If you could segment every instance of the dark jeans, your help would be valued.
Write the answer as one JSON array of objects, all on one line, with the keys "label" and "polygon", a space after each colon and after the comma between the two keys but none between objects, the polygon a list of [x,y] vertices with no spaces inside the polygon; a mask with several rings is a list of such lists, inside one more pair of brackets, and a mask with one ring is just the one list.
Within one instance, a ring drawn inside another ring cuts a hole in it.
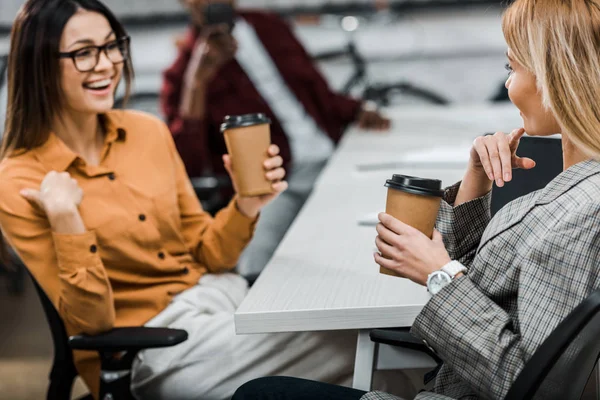
[{"label": "dark jeans", "polygon": [[359,400],[366,392],[344,387],[318,382],[295,378],[285,377],[267,377],[253,380],[241,386],[235,393],[231,400],[340,400]]}]

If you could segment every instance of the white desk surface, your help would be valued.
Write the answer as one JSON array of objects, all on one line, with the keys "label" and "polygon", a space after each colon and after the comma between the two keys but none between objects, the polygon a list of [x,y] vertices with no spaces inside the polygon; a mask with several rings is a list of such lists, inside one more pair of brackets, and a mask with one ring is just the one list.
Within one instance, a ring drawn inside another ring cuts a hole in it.
[{"label": "white desk surface", "polygon": [[[372,215],[385,209],[386,189],[383,184],[394,173],[441,179],[446,187],[461,179],[468,156],[469,145],[476,136],[489,131],[502,130],[506,132],[522,125],[517,109],[510,105],[452,107],[408,108],[389,110],[388,114],[393,120],[393,130],[389,133],[360,132],[357,128],[348,132],[319,179],[312,194],[280,245],[273,258],[260,276],[235,314],[236,333],[241,334],[275,332],[353,329],[410,326],[429,297],[425,288],[403,279],[381,275],[373,259],[375,232],[374,226],[359,226],[356,220],[368,214]],[[412,160],[403,166],[365,172],[359,171],[357,165],[396,162],[404,159]],[[453,165],[437,165],[427,160],[428,153],[447,158],[452,157],[455,152],[457,160]]]}]

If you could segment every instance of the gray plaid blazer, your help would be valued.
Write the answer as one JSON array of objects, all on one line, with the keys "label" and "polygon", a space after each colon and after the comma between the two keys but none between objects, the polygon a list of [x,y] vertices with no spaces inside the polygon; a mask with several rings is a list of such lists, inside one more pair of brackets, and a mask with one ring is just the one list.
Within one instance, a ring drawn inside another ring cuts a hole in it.
[{"label": "gray plaid blazer", "polygon": [[[412,332],[437,352],[445,362],[437,377],[433,392],[421,392],[415,399],[503,399],[514,380],[537,348],[567,314],[600,285],[600,162],[589,160],[573,166],[559,175],[543,189],[515,200],[506,206],[490,221],[490,195],[452,208],[460,184],[448,188],[438,217],[437,228],[442,234],[451,258],[459,261],[469,268],[468,275],[454,281],[429,301],[413,324]],[[364,400],[397,398],[381,392],[372,392],[362,396]]]}]

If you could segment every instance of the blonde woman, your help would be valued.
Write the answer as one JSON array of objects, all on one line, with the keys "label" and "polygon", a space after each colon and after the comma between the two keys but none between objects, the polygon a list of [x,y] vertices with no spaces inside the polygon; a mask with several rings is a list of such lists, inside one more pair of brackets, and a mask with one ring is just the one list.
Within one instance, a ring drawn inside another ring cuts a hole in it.
[{"label": "blonde woman", "polygon": [[[512,383],[537,348],[567,314],[600,284],[600,104],[600,0],[517,0],[504,14],[503,28],[508,47],[509,77],[506,83],[511,101],[521,110],[524,126],[508,135],[501,133],[479,138],[474,142],[469,166],[462,182],[447,189],[433,240],[386,214],[381,214],[376,242],[379,252],[373,256],[376,262],[421,285],[427,285],[432,297],[415,321],[411,331],[431,346],[444,361],[432,392],[421,392],[415,399],[503,399]],[[490,192],[494,181],[499,187],[511,180],[513,168],[533,169],[535,161],[516,157],[516,150],[523,132],[536,136],[562,133],[564,171],[545,188],[510,203],[490,221]],[[265,378],[248,383],[238,390],[232,399],[396,399],[393,395],[377,392],[370,393],[290,378]]]},{"label": "blonde woman", "polygon": [[[246,280],[230,272],[253,235],[260,211],[288,187],[278,146],[268,148],[269,158],[264,162],[265,176],[272,184],[273,193],[258,197],[235,196],[229,205],[213,218],[200,207],[166,124],[147,114],[113,109],[115,91],[121,81],[129,90],[133,75],[128,35],[113,13],[98,0],[26,0],[15,19],[11,36],[7,123],[0,153],[0,223],[3,233],[58,311],[68,334],[97,334],[117,327],[142,325],[186,329],[189,340],[175,347],[140,351],[132,365],[132,392],[140,399],[215,400],[229,399],[238,386],[258,376],[284,374],[343,384],[352,374],[356,332],[235,335],[233,314],[249,290]],[[98,399],[100,359],[94,352],[74,352],[75,366],[94,396]],[[225,169],[230,170],[232,160],[226,154],[223,159]]]}]

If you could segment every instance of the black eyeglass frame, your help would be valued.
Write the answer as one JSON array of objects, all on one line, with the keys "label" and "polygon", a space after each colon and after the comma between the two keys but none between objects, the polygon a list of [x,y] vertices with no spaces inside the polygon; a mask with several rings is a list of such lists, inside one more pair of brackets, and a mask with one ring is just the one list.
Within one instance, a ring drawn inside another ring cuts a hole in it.
[{"label": "black eyeglass frame", "polygon": [[[106,56],[114,65],[124,63],[129,59],[130,45],[131,40],[130,36],[123,36],[123,37],[116,39],[105,44],[101,46],[97,46],[91,45],[69,52],[59,52],[59,58],[63,59],[68,58],[72,60],[75,67],[79,72],[90,72],[94,70],[97,66],[100,60],[100,55],[102,51]],[[88,49],[97,49],[96,61],[92,68],[84,70],[82,70],[77,66],[76,55],[83,50],[87,50]],[[115,42],[120,46],[120,50],[122,50],[121,46],[124,46],[124,49],[126,49],[126,54],[121,53],[123,56],[123,61],[115,62],[111,60],[108,54],[108,47],[114,44]]]}]

